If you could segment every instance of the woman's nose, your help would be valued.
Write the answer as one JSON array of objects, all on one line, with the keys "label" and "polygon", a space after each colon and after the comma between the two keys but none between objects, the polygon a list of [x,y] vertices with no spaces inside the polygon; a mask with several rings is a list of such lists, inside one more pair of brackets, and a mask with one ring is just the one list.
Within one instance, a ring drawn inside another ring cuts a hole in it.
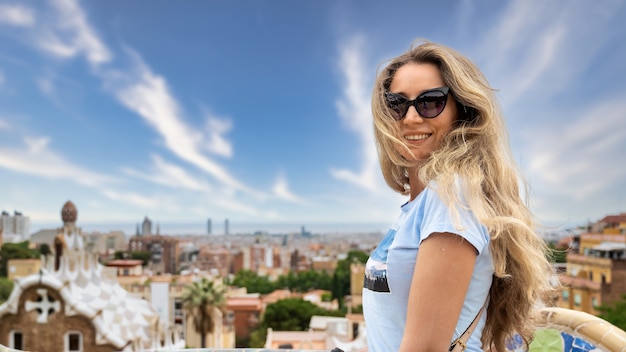
[{"label": "woman's nose", "polygon": [[403,120],[404,123],[419,123],[423,122],[423,117],[420,116],[417,111],[414,105],[411,105],[407,111]]}]

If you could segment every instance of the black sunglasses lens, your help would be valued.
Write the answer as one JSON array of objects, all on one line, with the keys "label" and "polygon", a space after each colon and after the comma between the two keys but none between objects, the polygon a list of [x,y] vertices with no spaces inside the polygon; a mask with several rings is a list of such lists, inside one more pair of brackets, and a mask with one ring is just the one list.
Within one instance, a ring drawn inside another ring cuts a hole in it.
[{"label": "black sunglasses lens", "polygon": [[397,120],[401,120],[404,116],[408,110],[409,104],[408,100],[404,97],[398,94],[391,93],[389,92],[385,92],[385,100],[387,105],[393,112],[393,117]]},{"label": "black sunglasses lens", "polygon": [[447,94],[441,91],[435,90],[423,94],[416,99],[415,106],[418,112],[422,117],[429,118],[433,118],[437,116],[442,112],[445,107],[447,100]]}]

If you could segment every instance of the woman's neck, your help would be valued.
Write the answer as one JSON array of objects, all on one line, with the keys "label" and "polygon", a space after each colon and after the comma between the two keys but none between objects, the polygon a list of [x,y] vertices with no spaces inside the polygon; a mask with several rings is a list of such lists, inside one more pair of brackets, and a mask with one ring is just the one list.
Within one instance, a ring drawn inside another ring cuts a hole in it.
[{"label": "woman's neck", "polygon": [[412,201],[424,190],[425,186],[418,177],[416,169],[413,173],[412,171],[409,175],[410,197],[410,201]]}]

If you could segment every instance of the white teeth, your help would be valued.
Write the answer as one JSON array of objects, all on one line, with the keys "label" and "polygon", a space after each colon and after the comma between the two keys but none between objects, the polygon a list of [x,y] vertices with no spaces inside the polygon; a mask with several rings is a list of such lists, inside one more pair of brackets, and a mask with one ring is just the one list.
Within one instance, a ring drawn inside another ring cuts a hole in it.
[{"label": "white teeth", "polygon": [[405,136],[405,139],[410,140],[422,140],[427,138],[431,135],[427,134],[421,134],[419,135],[409,135]]}]

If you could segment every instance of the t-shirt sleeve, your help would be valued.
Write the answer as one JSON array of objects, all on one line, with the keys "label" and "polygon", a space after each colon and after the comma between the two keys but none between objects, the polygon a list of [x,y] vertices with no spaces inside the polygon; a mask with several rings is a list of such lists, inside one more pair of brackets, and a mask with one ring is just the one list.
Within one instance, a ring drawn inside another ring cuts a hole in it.
[{"label": "t-shirt sleeve", "polygon": [[457,205],[458,217],[453,215],[449,208],[441,199],[435,189],[427,187],[423,192],[427,192],[424,199],[424,216],[420,228],[420,243],[434,233],[442,233],[446,232],[456,234],[465,239],[474,246],[479,254],[486,248],[489,243],[489,234],[487,228],[479,222],[475,215],[466,206]]}]

